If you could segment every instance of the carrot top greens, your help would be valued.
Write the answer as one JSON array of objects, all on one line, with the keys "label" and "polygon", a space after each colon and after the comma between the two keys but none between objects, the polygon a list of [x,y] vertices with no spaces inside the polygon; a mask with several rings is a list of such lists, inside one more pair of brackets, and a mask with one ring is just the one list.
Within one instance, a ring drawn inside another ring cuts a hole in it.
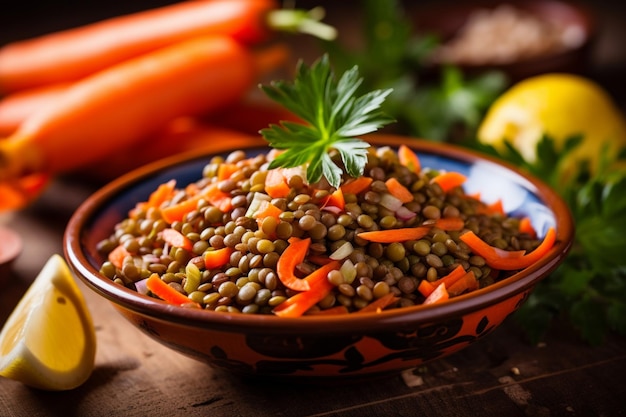
[{"label": "carrot top greens", "polygon": [[307,123],[282,121],[279,125],[273,124],[261,130],[261,134],[273,148],[285,151],[271,162],[270,168],[284,167],[289,168],[308,164],[306,173],[308,182],[315,183],[323,177],[334,187],[339,187],[344,170],[331,158],[330,151],[335,149],[339,154],[344,168],[347,174],[355,178],[361,176],[367,161],[367,149],[370,145],[357,137],[377,130],[393,120],[381,111],[381,105],[392,90],[388,89],[371,91],[361,96],[356,96],[356,92],[363,80],[359,75],[357,65],[348,70],[337,80],[330,65],[328,56],[324,55],[308,68],[301,60],[298,64],[295,79],[292,83],[284,81],[274,81],[269,85],[261,87],[268,97],[284,106]]}]

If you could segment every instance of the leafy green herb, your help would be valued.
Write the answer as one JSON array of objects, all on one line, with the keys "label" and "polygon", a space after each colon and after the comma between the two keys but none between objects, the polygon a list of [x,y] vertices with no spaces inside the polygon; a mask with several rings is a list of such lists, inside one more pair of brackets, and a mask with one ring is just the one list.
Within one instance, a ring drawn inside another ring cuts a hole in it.
[{"label": "leafy green herb", "polygon": [[609,331],[626,336],[626,258],[624,254],[626,243],[626,170],[611,168],[617,160],[626,160],[624,153],[610,156],[605,152],[599,171],[592,175],[587,165],[581,165],[578,173],[565,176],[560,168],[568,156],[581,142],[583,138],[579,136],[569,138],[562,149],[557,150],[553,139],[546,136],[537,144],[537,154],[543,156],[534,163],[529,163],[508,143],[505,152],[497,152],[493,147],[477,145],[481,150],[514,163],[545,181],[561,194],[572,213],[576,227],[575,243],[564,261],[547,279],[540,282],[527,301],[516,314],[516,318],[533,342],[538,342],[548,329],[553,320],[559,318],[567,320],[578,331],[582,338],[592,344],[601,344]]},{"label": "leafy green herb", "polygon": [[261,133],[273,148],[285,151],[271,162],[270,168],[303,166],[307,164],[307,181],[314,183],[325,177],[332,186],[339,187],[344,170],[332,158],[330,154],[331,150],[336,150],[348,175],[355,177],[361,176],[367,161],[367,150],[370,145],[357,137],[374,131],[393,120],[380,111],[381,104],[392,90],[375,90],[360,96],[354,95],[362,81],[359,75],[357,66],[347,71],[337,81],[331,68],[328,56],[324,55],[309,68],[301,60],[298,65],[294,82],[276,81],[267,86],[260,86],[270,98],[281,104],[309,124],[304,124],[286,121],[262,130]]}]

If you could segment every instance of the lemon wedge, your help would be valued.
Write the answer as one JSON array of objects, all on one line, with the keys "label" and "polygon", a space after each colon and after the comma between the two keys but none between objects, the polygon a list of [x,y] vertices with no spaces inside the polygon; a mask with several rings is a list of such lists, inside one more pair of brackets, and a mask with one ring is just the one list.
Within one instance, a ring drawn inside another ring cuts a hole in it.
[{"label": "lemon wedge", "polygon": [[9,317],[0,333],[0,376],[19,381],[29,386],[45,390],[58,391],[73,389],[85,382],[91,374],[94,366],[96,347],[95,331],[92,319],[80,289],[74,281],[71,273],[64,259],[55,253],[47,262]]},{"label": "lemon wedge", "polygon": [[554,139],[558,149],[563,146],[565,139],[572,135],[583,134],[583,142],[571,155],[564,167],[566,171],[577,165],[583,160],[589,161],[593,173],[596,169],[605,146],[614,154],[626,145],[626,119],[608,92],[592,80],[578,75],[559,73],[549,73],[522,80],[503,93],[490,107],[477,133],[478,139],[482,142],[502,149],[507,138],[526,160],[533,162],[541,155],[536,155],[537,143],[545,132]]}]

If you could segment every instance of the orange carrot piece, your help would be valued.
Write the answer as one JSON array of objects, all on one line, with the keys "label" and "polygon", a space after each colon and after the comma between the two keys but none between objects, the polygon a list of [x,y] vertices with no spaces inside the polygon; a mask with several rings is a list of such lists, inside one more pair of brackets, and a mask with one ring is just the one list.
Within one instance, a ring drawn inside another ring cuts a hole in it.
[{"label": "orange carrot piece", "polygon": [[255,212],[253,216],[256,220],[260,229],[264,220],[268,217],[272,217],[278,220],[280,215],[284,211],[273,204],[269,201],[262,201],[260,205],[258,210]]},{"label": "orange carrot piece", "polygon": [[285,197],[289,194],[290,190],[288,185],[284,176],[281,168],[274,169],[268,170],[265,182],[265,191],[270,197],[275,198],[281,198]]},{"label": "orange carrot piece", "polygon": [[199,305],[161,279],[157,273],[152,273],[146,282],[146,287],[155,295],[168,303],[181,306],[184,305],[194,306],[199,308]]},{"label": "orange carrot piece", "polygon": [[418,173],[421,169],[421,164],[418,156],[412,149],[405,145],[400,145],[398,149],[398,154],[399,162],[404,166],[405,166],[415,173]]},{"label": "orange carrot piece", "polygon": [[131,255],[123,245],[118,245],[108,254],[107,258],[117,269],[122,269],[124,260],[126,257]]},{"label": "orange carrot piece", "polygon": [[176,204],[165,207],[161,209],[161,215],[164,220],[170,224],[174,223],[176,221],[181,221],[186,214],[196,209],[201,196],[197,195],[187,199]]},{"label": "orange carrot piece", "polygon": [[419,226],[421,227],[406,228],[372,231],[362,232],[357,234],[358,237],[371,242],[384,243],[402,242],[410,240],[417,240],[427,235],[431,228],[427,226]]},{"label": "orange carrot piece", "polygon": [[238,169],[237,164],[231,163],[222,163],[219,165],[218,172],[218,181],[229,179],[232,175],[233,174],[238,171]]},{"label": "orange carrot piece", "polygon": [[460,265],[459,265],[446,275],[430,283],[433,289],[433,290],[442,283],[445,283],[448,290],[454,283],[460,279],[467,273],[464,268]]},{"label": "orange carrot piece", "polygon": [[479,288],[478,282],[473,271],[469,271],[460,278],[450,285],[446,285],[446,287],[450,297],[457,296],[465,292],[470,292],[475,290]]},{"label": "orange carrot piece", "polygon": [[426,305],[434,304],[446,301],[450,297],[446,287],[445,283],[440,283],[435,289],[424,301],[423,304]]},{"label": "orange carrot piece", "polygon": [[521,251],[504,251],[489,245],[474,233],[470,231],[461,235],[460,239],[468,245],[472,251],[485,258],[487,264],[491,267],[500,270],[518,270],[523,269],[538,261],[547,254],[554,244],[556,240],[556,232],[553,227],[550,227],[547,232],[542,242],[532,252],[525,254]]},{"label": "orange carrot piece", "polygon": [[432,283],[425,279],[421,279],[420,283],[418,286],[418,290],[424,297],[428,297],[435,289],[436,288]]},{"label": "orange carrot piece", "polygon": [[324,202],[322,206],[331,206],[336,207],[343,210],[345,206],[345,200],[342,188],[338,188],[329,195]]},{"label": "orange carrot piece", "polygon": [[73,84],[52,106],[46,106],[26,119],[10,137],[0,142],[0,158],[6,162],[0,169],[0,178],[16,178],[30,172],[60,173],[86,166],[103,157],[130,146],[157,132],[168,122],[178,117],[202,114],[241,98],[253,83],[256,76],[253,55],[239,43],[227,37],[204,37],[173,45],[108,68]]},{"label": "orange carrot piece", "polygon": [[335,288],[333,284],[328,281],[327,276],[329,272],[340,268],[340,263],[337,261],[332,261],[316,270],[303,279],[309,284],[310,289],[306,291],[300,292],[289,298],[274,308],[274,314],[281,317],[300,317],[313,306],[320,301]]},{"label": "orange carrot piece", "polygon": [[385,183],[390,194],[399,199],[403,203],[407,203],[413,201],[414,197],[412,193],[394,177],[390,177]]},{"label": "orange carrot piece", "polygon": [[446,217],[444,218],[440,218],[435,221],[434,226],[441,229],[445,231],[457,231],[461,230],[465,227],[465,223],[462,218],[456,217]]},{"label": "orange carrot piece", "polygon": [[500,199],[497,200],[490,204],[488,204],[488,208],[491,213],[494,214],[499,214],[504,215],[505,213],[502,200]]},{"label": "orange carrot piece", "polygon": [[188,238],[176,229],[170,228],[165,228],[161,233],[163,240],[170,245],[175,247],[184,249],[188,251],[193,251],[193,242]]},{"label": "orange carrot piece", "polygon": [[447,171],[449,172],[444,172],[432,178],[431,182],[440,186],[444,192],[448,192],[454,188],[460,186],[467,180],[466,176],[458,172],[454,171]]},{"label": "orange carrot piece", "polygon": [[368,189],[372,182],[373,182],[373,178],[369,177],[359,177],[354,179],[353,179],[346,182],[340,186],[344,195],[347,194],[352,194],[356,195]]},{"label": "orange carrot piece", "polygon": [[383,296],[373,301],[369,304],[354,313],[363,313],[374,312],[379,313],[383,310],[391,305],[396,302],[399,298],[394,295],[394,294],[390,292]]},{"label": "orange carrot piece", "polygon": [[524,217],[520,219],[519,229],[520,233],[522,233],[527,234],[533,238],[536,238],[536,232],[533,226],[529,217]]},{"label": "orange carrot piece", "polygon": [[0,49],[0,93],[60,82],[75,81],[124,61],[191,39],[216,35],[233,38],[236,42],[253,43],[261,41],[269,35],[265,20],[266,13],[279,7],[275,0],[212,0],[202,1],[182,2],[153,9],[115,17],[86,25],[7,44]]},{"label": "orange carrot piece", "polygon": [[225,265],[229,262],[231,254],[234,252],[234,249],[229,247],[226,247],[218,249],[205,251],[203,255],[203,259],[205,264],[205,269],[212,269],[219,268]]},{"label": "orange carrot piece", "polygon": [[297,291],[306,291],[310,289],[310,285],[308,281],[302,278],[299,278],[294,275],[294,271],[297,265],[303,262],[311,242],[311,238],[302,239],[293,237],[289,239],[289,244],[280,257],[276,266],[276,270],[279,280],[288,288]]}]

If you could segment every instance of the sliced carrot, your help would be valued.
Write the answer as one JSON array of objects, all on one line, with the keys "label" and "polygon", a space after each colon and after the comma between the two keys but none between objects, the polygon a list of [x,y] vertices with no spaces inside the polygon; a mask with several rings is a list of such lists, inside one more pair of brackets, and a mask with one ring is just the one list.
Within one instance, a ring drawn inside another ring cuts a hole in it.
[{"label": "sliced carrot", "polygon": [[282,198],[287,196],[290,192],[290,188],[287,182],[283,172],[282,168],[267,170],[267,174],[265,182],[265,191],[270,197],[275,198]]},{"label": "sliced carrot", "polygon": [[183,306],[181,305],[200,307],[199,305],[161,279],[157,273],[152,273],[146,282],[146,286],[154,295],[167,302],[176,305]]},{"label": "sliced carrot", "polygon": [[234,252],[234,249],[229,247],[226,247],[218,249],[204,251],[203,258],[205,265],[205,269],[214,269],[219,268],[225,265],[229,262],[231,254]]},{"label": "sliced carrot", "polygon": [[306,291],[310,289],[310,286],[307,280],[295,276],[294,272],[297,265],[303,262],[311,242],[311,238],[302,239],[293,237],[289,239],[289,244],[280,257],[277,264],[276,269],[279,280],[288,288],[297,291]]},{"label": "sliced carrot", "polygon": [[218,180],[220,181],[228,179],[236,172],[237,172],[239,168],[238,168],[237,164],[231,163],[222,163],[219,165],[218,172]]},{"label": "sliced carrot", "polygon": [[336,207],[343,210],[345,206],[345,200],[342,188],[338,188],[327,197],[324,202],[322,206],[331,206]]},{"label": "sliced carrot", "polygon": [[547,254],[556,241],[556,232],[553,227],[550,227],[547,232],[542,242],[530,253],[524,254],[524,251],[504,251],[488,244],[471,231],[464,233],[459,238],[468,245],[472,251],[483,257],[488,265],[493,268],[500,270],[519,270],[527,267],[538,261]]},{"label": "sliced carrot", "polygon": [[452,284],[446,286],[448,292],[450,297],[457,296],[467,291],[468,292],[473,291],[479,288],[478,280],[477,280],[473,271],[469,271],[462,276],[462,277],[458,279]]},{"label": "sliced carrot", "polygon": [[373,181],[373,177],[368,177],[362,176],[364,177],[360,177],[347,181],[339,187],[342,189],[344,195],[347,194],[352,194],[356,195],[368,189]]},{"label": "sliced carrot", "polygon": [[446,217],[444,218],[439,218],[434,222],[434,226],[441,229],[445,231],[457,231],[462,230],[465,226],[464,220],[458,217]]},{"label": "sliced carrot", "polygon": [[163,240],[170,245],[175,247],[184,249],[188,251],[193,251],[193,242],[188,238],[176,229],[170,228],[165,228],[161,233]]},{"label": "sliced carrot", "polygon": [[435,289],[436,288],[432,283],[425,279],[421,279],[419,286],[418,284],[418,290],[424,297],[428,297]]},{"label": "sliced carrot", "polygon": [[412,149],[405,145],[400,145],[398,149],[398,154],[399,162],[404,166],[405,166],[415,173],[418,173],[421,169],[421,164],[418,156]]},{"label": "sliced carrot", "polygon": [[412,193],[394,177],[390,177],[385,183],[390,194],[399,199],[403,203],[407,203],[413,201],[414,197]]},{"label": "sliced carrot", "polygon": [[306,291],[300,292],[289,298],[274,308],[273,312],[278,316],[283,317],[299,317],[330,293],[335,286],[327,280],[328,272],[340,269],[340,263],[337,261],[333,261],[322,266],[304,278],[311,288]]},{"label": "sliced carrot", "polygon": [[110,262],[118,269],[122,269],[124,261],[126,257],[131,255],[126,248],[122,245],[118,245],[109,253],[107,257]]},{"label": "sliced carrot", "polygon": [[173,197],[175,190],[176,180],[171,180],[167,182],[159,185],[156,190],[151,193],[148,200],[137,203],[135,207],[129,213],[129,217],[136,218],[136,215],[139,211],[148,209],[149,208],[157,208],[161,206],[161,204]]},{"label": "sliced carrot", "polygon": [[458,172],[454,171],[447,171],[439,174],[431,179],[431,183],[437,184],[441,187],[444,192],[448,192],[454,188],[462,185],[467,180],[466,176]]},{"label": "sliced carrot", "polygon": [[439,303],[448,300],[450,296],[446,288],[445,283],[440,283],[435,289],[424,301],[423,304],[426,305]]},{"label": "sliced carrot", "polygon": [[198,193],[176,204],[164,207],[161,210],[161,215],[164,220],[170,224],[176,221],[181,221],[184,217],[186,215],[196,209],[200,200],[205,199],[211,204],[219,209],[223,212],[228,212],[232,207],[232,199],[230,195],[220,190],[218,184],[212,183],[207,186]]},{"label": "sliced carrot", "polygon": [[391,305],[396,302],[399,298],[395,296],[392,292],[391,292],[373,301],[369,304],[354,313],[362,313],[375,312],[379,313],[383,310]]},{"label": "sliced carrot", "polygon": [[384,243],[402,242],[410,240],[417,240],[427,235],[431,228],[427,226],[419,226],[421,227],[403,228],[384,230],[362,232],[357,234],[358,237],[371,242]]},{"label": "sliced carrot", "polygon": [[536,238],[536,232],[529,217],[524,217],[520,219],[519,228],[520,233],[527,234],[533,238]]},{"label": "sliced carrot", "polygon": [[449,288],[460,279],[467,273],[464,268],[460,265],[459,265],[446,275],[430,283],[433,290],[442,283],[446,283],[446,288]]}]

